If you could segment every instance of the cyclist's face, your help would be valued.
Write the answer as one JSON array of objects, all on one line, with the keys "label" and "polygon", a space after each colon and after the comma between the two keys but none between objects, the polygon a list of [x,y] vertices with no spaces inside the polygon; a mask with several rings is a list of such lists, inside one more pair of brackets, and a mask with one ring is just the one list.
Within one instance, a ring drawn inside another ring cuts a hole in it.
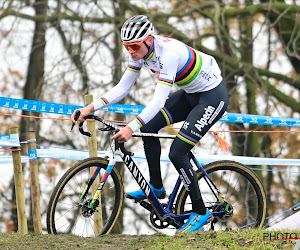
[{"label": "cyclist's face", "polygon": [[[143,41],[136,43],[128,45],[124,44],[125,48],[127,49],[131,56],[133,60],[137,61],[138,60],[142,59],[148,52],[148,50],[145,44],[144,44]],[[149,46],[151,46],[153,41],[153,38],[149,36],[145,41]]]}]

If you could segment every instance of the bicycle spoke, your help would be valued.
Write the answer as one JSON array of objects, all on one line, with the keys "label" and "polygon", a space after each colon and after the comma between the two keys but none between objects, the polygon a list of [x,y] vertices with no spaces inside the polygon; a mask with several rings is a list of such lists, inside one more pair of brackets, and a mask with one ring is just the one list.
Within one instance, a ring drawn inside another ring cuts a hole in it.
[{"label": "bicycle spoke", "polygon": [[[81,197],[83,190],[86,186],[91,175],[91,168],[106,166],[106,165],[97,161],[104,161],[99,158],[90,158],[81,162],[70,169],[66,173],[59,182],[54,192],[51,197],[47,213],[47,226],[48,232],[55,233],[69,233],[84,237],[94,237],[99,233],[105,233],[105,231],[95,231],[96,228],[102,230],[109,230],[114,224],[117,218],[117,214],[120,210],[122,204],[123,190],[123,185],[121,185],[121,179],[118,173],[114,169],[108,177],[106,182],[102,190],[98,208],[89,208],[93,196],[92,187],[88,189],[84,200],[78,205],[79,198]],[[93,217],[98,214],[96,210],[103,210],[100,219]],[[98,176],[101,176],[101,171],[103,174],[106,169],[102,168]]]},{"label": "bicycle spoke", "polygon": [[[205,180],[206,176],[202,173],[199,182],[200,191],[206,208],[208,208],[213,212],[217,220],[211,221],[210,225],[217,230],[223,230],[227,228],[238,229],[251,226],[252,227],[262,226],[262,223],[265,217],[265,211],[264,206],[266,206],[265,200],[264,191],[258,183],[259,179],[246,167],[241,164],[234,162],[224,161],[220,161],[220,166],[218,162],[211,163],[209,168],[205,169],[215,186],[209,185]],[[185,197],[178,200],[181,202],[177,207],[182,209],[178,213],[184,213],[188,211],[192,211],[192,207],[190,199],[186,191],[182,191],[181,196]],[[215,189],[216,187],[228,203],[224,203],[222,198],[215,197],[216,190]],[[228,165],[225,164],[229,162]]]}]

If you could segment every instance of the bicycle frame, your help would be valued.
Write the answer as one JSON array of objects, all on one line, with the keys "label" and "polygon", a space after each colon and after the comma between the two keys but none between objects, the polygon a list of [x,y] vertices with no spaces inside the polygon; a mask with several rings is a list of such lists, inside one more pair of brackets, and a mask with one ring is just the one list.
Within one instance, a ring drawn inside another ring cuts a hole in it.
[{"label": "bicycle frame", "polygon": [[[138,184],[145,194],[151,206],[141,202],[142,206],[150,211],[154,209],[157,215],[161,221],[166,221],[178,228],[180,225],[176,222],[186,220],[191,215],[189,213],[178,215],[173,214],[172,210],[175,199],[181,184],[181,178],[179,176],[171,194],[166,208],[161,204],[157,197],[151,189],[148,183],[142,174],[131,156],[134,155],[125,149],[123,144],[119,144],[115,139],[111,145],[112,153],[107,153],[104,157],[108,159],[108,165],[104,174],[101,179],[96,192],[93,197],[89,207],[91,211],[95,211],[96,203],[101,194],[102,189],[116,162],[115,155],[119,155]],[[227,201],[217,188],[205,170],[190,151],[188,157],[194,162],[198,169],[202,170],[206,177],[206,181],[213,192],[216,198],[227,204]],[[100,171],[100,167],[97,167],[87,184],[82,195],[78,203],[80,206],[87,194],[87,192],[98,175]],[[133,137],[141,137],[148,136],[153,137],[174,139],[176,136],[138,133],[134,133]],[[116,128],[108,122],[98,117],[92,117],[110,127]],[[223,216],[228,208],[228,204],[225,210],[226,211],[218,212],[211,211],[213,216]],[[81,128],[81,133],[91,136],[88,132],[84,132]]]},{"label": "bicycle frame", "polygon": [[[172,210],[175,199],[180,187],[181,183],[180,176],[177,180],[170,196],[166,207],[164,208],[160,201],[151,189],[148,183],[140,171],[138,167],[129,153],[123,153],[119,148],[113,153],[107,153],[105,156],[109,161],[108,165],[104,174],[101,179],[96,192],[94,195],[89,207],[91,210],[95,210],[95,204],[101,194],[102,189],[105,185],[106,181],[112,170],[115,165],[116,161],[115,155],[119,155],[122,159],[125,164],[140,187],[144,192],[149,201],[152,206],[148,207],[141,204],[142,206],[150,211],[153,209],[158,213],[156,213],[161,221],[168,221],[176,227],[180,226],[176,222],[185,220],[191,215],[189,213],[178,215],[173,214]],[[207,178],[206,181],[211,188],[211,189],[217,191],[214,194],[218,199],[222,199],[222,201],[227,203],[226,199],[223,196],[212,181],[202,166],[197,160],[194,155],[190,151],[189,157],[195,164],[197,168],[202,170]],[[100,171],[100,167],[97,167],[91,177],[86,186],[78,204],[84,201],[84,199],[86,196],[87,192],[98,175]],[[225,212],[212,212],[212,216],[223,216]],[[113,141],[112,148],[115,148],[115,141]]]}]

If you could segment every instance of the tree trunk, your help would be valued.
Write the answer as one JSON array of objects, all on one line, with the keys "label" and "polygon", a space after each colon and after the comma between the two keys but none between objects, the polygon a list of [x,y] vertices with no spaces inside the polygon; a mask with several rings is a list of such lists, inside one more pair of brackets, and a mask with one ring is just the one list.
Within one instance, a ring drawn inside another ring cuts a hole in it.
[{"label": "tree trunk", "polygon": [[[123,73],[122,68],[122,42],[120,38],[120,30],[123,23],[124,22],[116,22],[118,21],[114,22],[115,29],[114,33],[115,39],[115,47],[113,50],[113,57],[115,62],[114,66],[113,77],[113,83],[116,84],[119,82]],[[124,226],[123,224],[124,210],[124,205],[121,209],[119,216],[114,227],[111,232],[111,233],[116,234],[122,234]],[[117,0],[116,2],[119,2],[119,6],[117,8],[115,4],[115,10],[116,16],[125,16],[125,8],[123,8],[123,6],[122,2]],[[124,179],[124,164],[122,163],[116,163],[116,167],[120,173],[123,179]],[[115,113],[115,119],[118,120],[124,120],[125,117],[124,114],[119,113]],[[124,100],[118,102],[124,104]]]},{"label": "tree trunk", "polygon": [[[241,47],[240,51],[241,55],[241,60],[252,65],[253,63],[253,45],[252,38],[253,40],[252,29],[252,22],[253,24],[252,16],[248,16],[241,18],[239,22],[240,26],[240,41]],[[250,70],[245,72],[245,77],[244,79],[246,87],[246,94],[247,100],[246,98],[247,113],[250,114],[257,115],[256,98],[257,97],[256,90],[258,86],[253,77],[253,71],[249,69]],[[245,148],[245,155],[247,156],[256,157],[260,155],[260,147],[258,133],[249,133],[246,135]],[[250,124],[249,129],[252,130],[257,130],[258,125],[254,124]],[[263,177],[261,171],[258,172],[256,171],[263,182]],[[253,4],[252,1],[248,1],[247,4]]]},{"label": "tree trunk", "polygon": [[[300,14],[288,13],[283,13],[286,11],[280,11],[273,8],[267,17],[270,21],[272,27],[273,25],[281,42],[288,58],[290,62],[293,67],[295,72],[300,72],[300,62],[299,64],[300,56],[300,38],[299,40],[300,26],[299,17],[296,16]],[[262,3],[268,3],[270,0],[261,0]],[[285,0],[277,0],[277,2],[285,3]]]},{"label": "tree trunk", "polygon": [[[237,88],[238,83],[234,75],[230,72],[226,66],[226,62],[217,59],[218,63],[221,68],[223,77],[227,87],[229,94],[229,104],[227,110],[234,113],[242,113],[240,107],[239,101],[240,97]],[[244,155],[244,150],[245,134],[241,133],[231,133],[232,149],[233,155]],[[221,34],[222,43],[223,46],[218,46],[221,52],[229,56],[234,56],[234,51],[231,50],[230,45],[229,37],[223,31]],[[229,123],[228,125],[230,130],[245,130],[244,124],[240,123]],[[220,18],[220,22],[223,27],[228,34],[229,32],[228,24],[229,20],[225,18],[223,23],[222,18]]]},{"label": "tree trunk", "polygon": [[[47,20],[45,20],[40,22],[38,21],[35,22],[35,27],[33,40],[31,48],[30,56],[27,73],[27,76],[23,92],[24,99],[35,100],[41,100],[42,93],[42,89],[44,82],[44,67],[45,55],[44,57],[45,49],[45,37]],[[30,130],[35,131],[37,139],[39,142],[40,119],[22,118],[20,125],[20,140],[23,141],[25,140],[25,133]],[[42,15],[46,16],[47,9],[48,5],[48,0],[36,0],[33,6],[37,15]],[[30,115],[32,113],[23,110],[22,113],[24,115]],[[40,116],[40,113],[31,112],[36,116]],[[14,220],[15,228],[18,229],[16,220]],[[12,218],[15,219],[17,217],[12,213]],[[15,200],[15,192],[13,192],[13,200]],[[29,222],[28,227],[32,228]],[[28,222],[32,221],[31,217]],[[11,211],[13,213],[16,211]]]},{"label": "tree trunk", "polygon": [[[44,78],[45,44],[46,44],[45,39],[46,28],[47,20],[45,20],[40,22],[38,21],[35,22],[35,27],[33,40],[31,49],[26,81],[24,88],[24,99],[35,100],[41,100],[42,94],[42,89],[44,82]],[[23,118],[21,121],[21,138],[25,139],[23,136],[29,129],[35,131],[37,136],[38,141],[39,129],[40,123],[38,119],[33,119]],[[33,6],[37,15],[42,15],[46,16],[47,8],[48,4],[48,0],[36,0]],[[24,111],[21,113],[24,115],[30,115],[30,112]],[[38,117],[41,113],[35,113]]]}]

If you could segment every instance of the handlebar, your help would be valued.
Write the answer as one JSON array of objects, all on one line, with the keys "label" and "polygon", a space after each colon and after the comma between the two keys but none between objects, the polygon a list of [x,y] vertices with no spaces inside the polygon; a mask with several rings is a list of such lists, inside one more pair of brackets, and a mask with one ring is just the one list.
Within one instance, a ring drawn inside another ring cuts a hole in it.
[{"label": "handlebar", "polygon": [[[116,133],[120,132],[116,125],[113,124],[95,115],[89,115],[84,117],[83,116],[84,120],[91,119],[93,119],[98,121],[104,124],[107,127],[101,128],[97,128],[101,131],[108,131]],[[124,143],[119,143],[115,138],[115,149],[116,149],[120,148],[121,152],[127,155],[133,156],[133,153],[130,152],[125,148]],[[79,129],[80,133],[86,136],[91,137],[92,137],[93,134],[84,130],[83,127],[83,123],[85,122],[81,122],[79,125]],[[77,110],[75,114],[74,120],[77,121],[81,114],[79,110]],[[75,124],[76,123],[73,123],[71,128],[71,132],[72,130]]]},{"label": "handlebar", "polygon": [[[115,125],[97,116],[93,115],[89,115],[84,117],[83,116],[84,120],[91,119],[93,119],[98,121],[102,123],[107,126],[104,128],[99,128],[99,130],[104,131],[110,131],[115,132],[117,128]],[[85,122],[81,122],[79,125],[79,131],[84,135],[90,137],[92,136],[92,133],[84,131],[83,128],[83,123]]]}]

